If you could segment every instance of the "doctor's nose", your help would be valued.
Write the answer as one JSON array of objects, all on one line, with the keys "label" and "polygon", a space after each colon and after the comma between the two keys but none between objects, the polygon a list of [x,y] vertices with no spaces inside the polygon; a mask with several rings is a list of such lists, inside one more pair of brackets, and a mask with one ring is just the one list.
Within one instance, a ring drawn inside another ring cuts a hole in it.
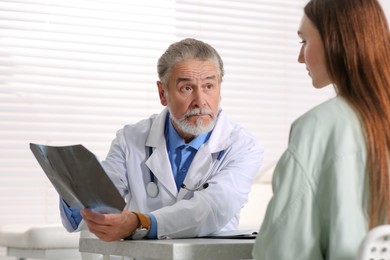
[{"label": "doctor's nose", "polygon": [[194,107],[198,107],[200,108],[205,107],[207,103],[206,100],[206,94],[201,91],[197,90],[199,91],[194,91],[193,95],[193,99],[192,104]]}]

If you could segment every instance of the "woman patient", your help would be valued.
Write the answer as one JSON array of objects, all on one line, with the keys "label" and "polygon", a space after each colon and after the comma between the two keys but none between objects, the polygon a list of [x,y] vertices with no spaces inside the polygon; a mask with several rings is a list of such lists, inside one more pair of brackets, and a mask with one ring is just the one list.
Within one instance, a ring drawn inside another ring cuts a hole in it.
[{"label": "woman patient", "polygon": [[294,122],[291,129],[288,147],[276,166],[273,178],[273,189],[274,195],[268,206],[266,215],[253,249],[253,258],[260,260],[287,260],[354,259],[360,243],[370,228],[390,222],[390,185],[389,180],[390,138],[390,34],[386,16],[377,0],[311,0],[306,4],[298,33],[302,45],[298,59],[299,63],[304,63],[315,88],[333,85],[337,94],[335,98],[329,100],[309,111]]}]

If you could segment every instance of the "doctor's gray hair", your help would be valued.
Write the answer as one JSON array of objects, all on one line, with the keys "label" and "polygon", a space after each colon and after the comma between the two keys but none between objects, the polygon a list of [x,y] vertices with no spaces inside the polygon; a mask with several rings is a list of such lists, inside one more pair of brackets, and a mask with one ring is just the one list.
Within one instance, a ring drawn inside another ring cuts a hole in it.
[{"label": "doctor's gray hair", "polygon": [[205,60],[209,60],[215,63],[218,69],[219,82],[221,82],[224,74],[223,62],[220,56],[216,50],[210,45],[199,40],[188,38],[172,44],[171,44],[162,56],[159,58],[157,66],[158,75],[160,80],[164,86],[168,86],[169,75],[173,66],[177,63],[191,59]]}]

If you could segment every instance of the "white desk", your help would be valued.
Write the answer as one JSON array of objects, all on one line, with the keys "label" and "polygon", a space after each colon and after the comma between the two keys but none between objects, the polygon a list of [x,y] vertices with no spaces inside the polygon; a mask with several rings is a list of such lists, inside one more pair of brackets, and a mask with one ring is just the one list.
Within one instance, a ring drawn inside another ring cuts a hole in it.
[{"label": "white desk", "polygon": [[35,224],[29,225],[9,224],[7,225],[0,225],[0,246],[6,248],[6,256],[13,256],[20,260],[31,259],[57,260],[72,259],[82,259],[78,249],[79,239],[79,234],[75,233],[68,233],[61,224]]},{"label": "white desk", "polygon": [[151,260],[217,260],[221,259],[226,260],[251,259],[251,253],[255,239],[179,239],[157,240],[120,241],[106,242],[93,238],[80,238],[80,252],[102,254],[104,259],[109,259],[109,255],[115,255],[146,259]]}]

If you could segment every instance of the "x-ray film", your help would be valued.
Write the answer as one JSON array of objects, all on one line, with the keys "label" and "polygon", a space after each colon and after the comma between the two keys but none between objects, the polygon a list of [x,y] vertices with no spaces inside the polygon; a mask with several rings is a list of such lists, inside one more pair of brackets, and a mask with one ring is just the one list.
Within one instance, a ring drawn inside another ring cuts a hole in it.
[{"label": "x-ray film", "polygon": [[107,213],[114,213],[122,211],[125,206],[125,202],[115,186],[105,172],[95,155],[82,145],[60,146],[49,146],[30,143],[30,148],[47,176],[59,194],[70,207],[82,209],[86,208],[90,208],[96,211]]}]

